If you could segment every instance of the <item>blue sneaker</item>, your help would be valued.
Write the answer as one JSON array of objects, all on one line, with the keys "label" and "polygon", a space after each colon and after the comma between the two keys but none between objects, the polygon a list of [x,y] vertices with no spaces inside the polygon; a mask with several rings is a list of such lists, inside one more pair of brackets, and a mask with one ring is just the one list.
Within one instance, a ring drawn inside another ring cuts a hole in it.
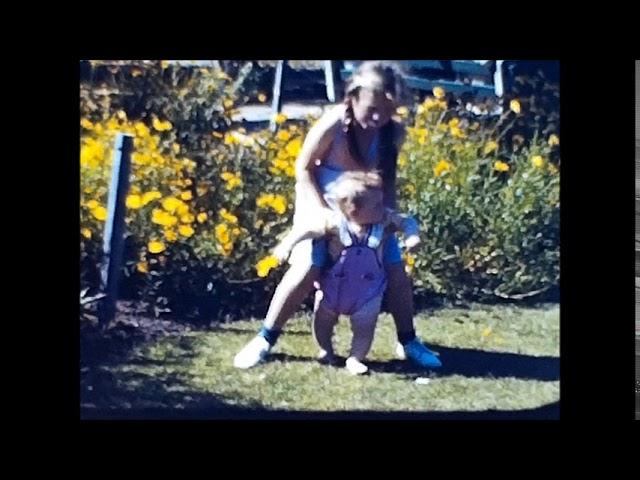
[{"label": "blue sneaker", "polygon": [[408,358],[421,367],[430,368],[437,368],[442,366],[441,362],[437,357],[435,353],[430,350],[416,338],[404,345],[398,343],[396,349],[397,356],[403,359]]}]

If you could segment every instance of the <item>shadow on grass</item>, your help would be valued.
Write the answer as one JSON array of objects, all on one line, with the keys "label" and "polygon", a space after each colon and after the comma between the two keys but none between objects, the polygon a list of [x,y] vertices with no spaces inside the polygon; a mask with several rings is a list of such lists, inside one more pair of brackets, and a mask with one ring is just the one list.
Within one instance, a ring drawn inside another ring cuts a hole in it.
[{"label": "shadow on grass", "polygon": [[[491,377],[495,378],[512,377],[530,380],[551,381],[556,381],[560,379],[559,366],[560,362],[558,357],[541,357],[518,354],[458,348],[453,348],[431,345],[435,351],[439,352],[443,367],[431,370],[440,376],[459,375],[470,377]],[[366,361],[372,372],[407,374],[407,376],[424,374],[427,370],[405,360],[391,360],[387,361]],[[315,358],[299,356],[282,353],[273,353],[267,357],[267,361],[296,362],[316,362]],[[344,363],[344,358],[338,358],[339,362]]]},{"label": "shadow on grass", "polygon": [[549,404],[533,409],[506,411],[502,410],[435,412],[387,412],[365,411],[343,412],[310,412],[269,410],[257,408],[242,408],[224,404],[219,400],[211,399],[211,404],[204,408],[179,410],[175,409],[145,408],[119,409],[82,409],[81,418],[85,420],[240,420],[319,420],[354,421],[371,420],[381,421],[449,420],[557,420],[560,416],[559,402]]}]

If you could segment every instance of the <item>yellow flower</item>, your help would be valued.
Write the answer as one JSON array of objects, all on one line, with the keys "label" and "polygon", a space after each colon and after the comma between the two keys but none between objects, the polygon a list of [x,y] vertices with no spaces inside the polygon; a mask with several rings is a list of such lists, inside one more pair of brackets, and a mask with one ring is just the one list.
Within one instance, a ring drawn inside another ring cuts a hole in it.
[{"label": "yellow flower", "polygon": [[544,159],[539,155],[534,155],[531,159],[531,163],[532,163],[534,167],[538,168],[542,168],[544,165]]},{"label": "yellow flower", "polygon": [[118,110],[116,113],[116,117],[121,120],[123,121],[127,121],[127,117],[126,112],[122,110]]},{"label": "yellow flower", "polygon": [[492,332],[492,331],[491,327],[485,327],[481,334],[481,337],[485,338],[489,336]]},{"label": "yellow flower", "polygon": [[94,208],[91,213],[92,213],[94,217],[100,221],[105,221],[107,217],[107,210],[103,206],[99,206],[95,208]]},{"label": "yellow flower", "polygon": [[236,177],[234,178],[228,182],[226,186],[227,190],[231,190],[237,186],[239,186],[243,183],[242,182],[238,177]]},{"label": "yellow flower", "polygon": [[256,199],[256,203],[257,207],[264,207],[270,204],[274,197],[272,194],[262,194]]},{"label": "yellow flower", "polygon": [[94,128],[94,126],[92,122],[85,118],[83,118],[80,123],[83,128],[90,130]]},{"label": "yellow flower", "polygon": [[238,220],[236,216],[230,213],[225,209],[224,208],[219,212],[221,217],[228,222],[232,224],[237,224]]},{"label": "yellow flower", "polygon": [[271,204],[271,207],[279,214],[283,214],[286,210],[286,201],[284,197],[280,195],[276,195],[273,200]]},{"label": "yellow flower", "polygon": [[145,261],[141,261],[137,263],[136,266],[137,271],[141,272],[142,273],[148,273],[149,269],[148,268],[148,263]]},{"label": "yellow flower", "polygon": [[172,149],[175,154],[178,154],[180,151],[180,145],[176,143],[172,143]]},{"label": "yellow flower", "polygon": [[283,214],[286,210],[286,200],[283,196],[279,195],[267,194],[261,194],[256,201],[256,205],[263,208],[268,206],[272,208],[279,214]]},{"label": "yellow flower", "polygon": [[265,277],[269,274],[270,270],[278,266],[279,262],[277,258],[272,255],[268,255],[270,256],[265,257],[258,262],[256,266],[257,274],[260,277]]},{"label": "yellow flower", "polygon": [[551,134],[548,140],[548,144],[551,146],[555,146],[559,145],[560,141],[558,136],[554,134]]},{"label": "yellow flower", "polygon": [[233,106],[233,101],[229,99],[225,99],[227,100],[224,100],[223,105],[225,109],[231,109]]},{"label": "yellow flower", "polygon": [[290,139],[291,135],[288,131],[284,130],[280,130],[276,135],[278,139],[282,141],[286,141]]},{"label": "yellow flower", "polygon": [[509,165],[501,161],[496,161],[494,164],[494,169],[501,172],[505,172],[509,170]]},{"label": "yellow flower", "polygon": [[172,128],[172,124],[167,120],[168,121],[160,121],[158,118],[154,117],[152,121],[153,128],[158,131],[166,131],[171,129]]},{"label": "yellow flower", "polygon": [[221,178],[227,182],[226,187],[227,190],[231,190],[237,186],[241,185],[242,183],[241,178],[237,175],[233,173],[229,172],[223,172],[220,176],[222,177]]},{"label": "yellow flower", "polygon": [[112,131],[116,130],[119,128],[119,124],[117,120],[115,118],[111,118],[107,121],[106,126],[107,130]]},{"label": "yellow flower", "polygon": [[141,201],[143,206],[147,204],[156,199],[162,198],[160,192],[156,191],[149,191],[151,192],[147,192],[142,195],[142,199]]},{"label": "yellow flower", "polygon": [[140,195],[135,194],[133,195],[128,195],[126,199],[126,204],[127,208],[133,209],[137,209],[141,207],[142,205],[142,200],[140,196]]},{"label": "yellow flower", "polygon": [[150,252],[155,254],[164,251],[166,247],[165,246],[162,242],[156,241],[150,241],[147,246],[149,251]]},{"label": "yellow flower", "polygon": [[408,253],[405,256],[405,262],[407,266],[412,267],[414,266],[415,262],[415,258],[412,254]]},{"label": "yellow flower", "polygon": [[494,151],[498,149],[498,143],[492,140],[493,141],[490,141],[485,145],[484,152],[485,155],[489,154]]},{"label": "yellow flower", "polygon": [[448,126],[451,128],[453,128],[459,126],[460,121],[457,117],[452,119],[448,122]]},{"label": "yellow flower", "polygon": [[232,234],[237,237],[239,234],[240,236],[241,230],[238,228],[236,227],[232,229]]},{"label": "yellow flower", "polygon": [[266,102],[267,98],[267,96],[263,93],[259,93],[257,99],[258,97],[259,102],[263,103]]},{"label": "yellow flower", "polygon": [[441,99],[445,97],[445,90],[441,87],[437,86],[433,88],[432,92],[433,94],[437,99]]},{"label": "yellow flower", "polygon": [[224,144],[227,145],[233,145],[237,143],[239,143],[237,138],[233,135],[229,133],[225,133],[224,136]]},{"label": "yellow flower", "polygon": [[286,115],[285,115],[281,113],[279,114],[277,114],[274,118],[275,122],[279,125],[284,123],[287,119]]},{"label": "yellow flower", "polygon": [[285,148],[286,153],[292,157],[297,157],[300,151],[302,146],[302,142],[300,138],[298,137],[289,142]]},{"label": "yellow flower", "polygon": [[408,115],[409,113],[409,109],[405,106],[401,106],[396,109],[396,113],[401,116],[404,117]]},{"label": "yellow flower", "polygon": [[451,164],[445,160],[443,159],[438,162],[438,163],[434,168],[434,173],[436,177],[442,176],[441,175],[446,172],[449,172],[451,168]]},{"label": "yellow flower", "polygon": [[207,218],[207,214],[204,212],[202,212],[197,215],[197,220],[199,223],[203,223],[205,222]]},{"label": "yellow flower", "polygon": [[193,215],[189,214],[185,214],[180,217],[180,221],[183,223],[192,223],[195,221],[195,217]]},{"label": "yellow flower", "polygon": [[174,212],[182,202],[178,199],[174,197],[166,197],[162,202],[162,204],[163,208],[169,212]]},{"label": "yellow flower", "polygon": [[92,210],[98,207],[99,203],[95,200],[91,200],[86,203],[86,205],[87,207]]},{"label": "yellow flower", "polygon": [[193,235],[195,231],[194,230],[191,226],[187,225],[181,225],[178,230],[181,235],[187,237],[187,238]]},{"label": "yellow flower", "polygon": [[519,114],[521,111],[521,106],[519,101],[515,99],[510,101],[510,110],[517,114]]},{"label": "yellow flower", "polygon": [[82,228],[81,231],[81,233],[85,238],[90,239],[92,235],[91,230],[87,228]]},{"label": "yellow flower", "polygon": [[216,225],[215,230],[215,234],[216,238],[220,243],[224,244],[230,242],[228,226],[223,223],[221,224]]},{"label": "yellow flower", "polygon": [[182,203],[177,207],[176,211],[177,215],[181,216],[186,215],[189,213],[189,208],[187,204],[183,203]]},{"label": "yellow flower", "polygon": [[150,135],[150,131],[148,127],[144,124],[141,122],[136,122],[134,125],[135,132],[137,136],[143,139],[149,136]]},{"label": "yellow flower", "polygon": [[177,218],[171,215],[163,210],[159,209],[154,209],[152,212],[152,222],[166,227],[171,227],[177,223]]},{"label": "yellow flower", "polygon": [[458,138],[465,138],[466,136],[462,130],[456,125],[457,126],[450,127],[451,133],[453,137]]},{"label": "yellow flower", "polygon": [[169,242],[173,242],[177,240],[177,235],[175,231],[170,229],[166,229],[164,232],[165,237]]},{"label": "yellow flower", "polygon": [[190,191],[185,191],[181,193],[180,198],[183,200],[187,201],[192,199],[192,192]]}]

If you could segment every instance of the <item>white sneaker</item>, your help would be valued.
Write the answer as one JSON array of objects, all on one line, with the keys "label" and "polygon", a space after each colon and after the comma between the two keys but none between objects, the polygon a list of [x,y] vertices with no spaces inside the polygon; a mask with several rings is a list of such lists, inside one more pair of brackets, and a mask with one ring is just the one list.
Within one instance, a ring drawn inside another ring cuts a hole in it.
[{"label": "white sneaker", "polygon": [[271,347],[265,338],[261,336],[256,336],[234,357],[233,366],[242,369],[247,369],[252,367],[263,361],[269,352]]},{"label": "white sneaker", "polygon": [[333,365],[336,363],[336,359],[333,353],[322,349],[321,348],[317,356],[317,358],[318,362],[325,365]]},{"label": "white sneaker", "polygon": [[396,352],[396,357],[401,360],[405,360],[406,359],[406,355],[405,350],[403,346],[400,342],[397,342],[396,347],[395,354]]},{"label": "white sneaker", "polygon": [[360,375],[364,374],[368,371],[368,367],[364,364],[354,357],[349,357],[346,361],[346,368],[351,374],[356,375]]}]

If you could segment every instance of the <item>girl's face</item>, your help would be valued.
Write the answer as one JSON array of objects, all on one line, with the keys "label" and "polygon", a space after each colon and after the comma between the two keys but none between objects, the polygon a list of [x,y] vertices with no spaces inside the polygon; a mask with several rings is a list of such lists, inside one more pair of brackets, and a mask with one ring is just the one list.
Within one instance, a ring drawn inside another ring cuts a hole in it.
[{"label": "girl's face", "polygon": [[354,202],[347,203],[344,210],[345,216],[351,221],[359,225],[366,225],[378,223],[382,221],[384,213],[383,198],[383,191],[378,188],[370,188],[365,193]]},{"label": "girl's face", "polygon": [[390,121],[392,115],[395,109],[395,103],[390,99],[381,91],[377,91],[362,87],[352,101],[352,105],[355,121],[363,128],[380,128]]}]

